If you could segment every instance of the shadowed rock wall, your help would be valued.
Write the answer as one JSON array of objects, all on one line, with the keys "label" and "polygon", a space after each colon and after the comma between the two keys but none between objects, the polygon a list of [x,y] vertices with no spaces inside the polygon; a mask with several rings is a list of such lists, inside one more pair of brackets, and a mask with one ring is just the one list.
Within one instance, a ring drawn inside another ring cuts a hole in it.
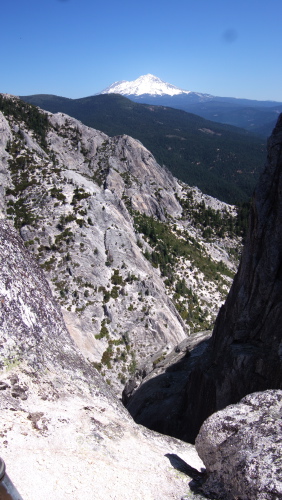
[{"label": "shadowed rock wall", "polygon": [[207,416],[229,404],[238,402],[246,394],[271,388],[282,388],[282,215],[282,117],[281,115],[269,141],[266,168],[261,177],[253,198],[250,219],[250,226],[239,269],[227,299],[218,316],[208,351],[188,378],[183,408],[183,432],[186,439],[194,439],[200,426]]},{"label": "shadowed rock wall", "polygon": [[[180,401],[176,398],[171,407],[175,417],[170,420],[170,428],[167,427],[167,411],[164,412],[164,402],[161,401],[157,409],[154,403],[154,412],[158,412],[159,428],[153,429],[162,431],[163,426],[162,421],[166,421],[166,432],[185,440],[193,442],[203,421],[214,412],[239,401],[243,397],[251,392],[282,388],[282,218],[282,114],[269,140],[267,163],[253,198],[250,219],[250,226],[240,265],[227,299],[218,316],[211,340],[204,352],[190,370],[187,371],[187,381]],[[143,423],[140,401],[137,407],[134,402],[138,397],[138,390],[127,407],[133,416],[138,415],[138,422]],[[175,407],[179,410],[175,416]]]}]

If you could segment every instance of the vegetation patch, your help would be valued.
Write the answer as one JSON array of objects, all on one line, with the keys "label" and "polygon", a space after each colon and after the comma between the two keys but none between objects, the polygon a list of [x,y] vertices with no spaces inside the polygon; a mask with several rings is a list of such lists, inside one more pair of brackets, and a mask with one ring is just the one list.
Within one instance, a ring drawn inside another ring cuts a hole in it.
[{"label": "vegetation patch", "polygon": [[144,256],[151,262],[154,267],[159,267],[162,275],[166,277],[172,282],[174,281],[172,268],[175,266],[179,258],[182,257],[193,262],[195,266],[204,274],[207,279],[214,279],[215,275],[223,273],[229,276],[231,273],[223,263],[219,264],[215,262],[207,255],[205,255],[203,250],[197,241],[186,233],[180,237],[173,232],[167,223],[164,223],[144,214],[137,214],[134,219],[135,226],[139,232],[143,234],[152,248],[153,252],[145,251]]},{"label": "vegetation patch", "polygon": [[95,335],[95,338],[101,340],[99,339],[105,338],[109,339],[109,332],[106,326],[106,320],[103,320],[101,324],[101,326],[100,333]]},{"label": "vegetation patch", "polygon": [[29,201],[27,197],[22,197],[14,202],[10,200],[9,205],[7,209],[7,214],[13,217],[14,224],[17,230],[26,225],[33,225],[38,218],[31,212]]},{"label": "vegetation patch", "polygon": [[180,198],[176,193],[176,197],[183,209],[183,218],[190,220],[194,226],[202,229],[202,234],[204,238],[208,239],[212,237],[222,238],[228,236],[232,238],[236,237],[244,237],[246,233],[249,213],[249,203],[245,202],[238,205],[237,212],[235,216],[227,210],[220,211],[207,206],[204,201],[197,204],[193,198],[193,194],[191,191],[187,191],[184,198]]},{"label": "vegetation patch", "polygon": [[73,196],[71,204],[74,206],[77,206],[80,201],[88,198],[92,195],[91,194],[86,192],[85,191],[84,189],[80,187],[76,187],[74,190]]},{"label": "vegetation patch", "polygon": [[65,195],[62,193],[62,189],[60,188],[54,187],[50,190],[50,194],[52,198],[55,198],[63,202],[64,203],[66,199]]},{"label": "vegetation patch", "polygon": [[47,114],[41,112],[37,107],[30,104],[24,102],[18,99],[14,99],[6,98],[0,94],[0,109],[7,118],[12,117],[19,122],[24,122],[27,128],[33,130],[36,139],[40,145],[43,149],[47,149],[46,135],[50,127]]}]

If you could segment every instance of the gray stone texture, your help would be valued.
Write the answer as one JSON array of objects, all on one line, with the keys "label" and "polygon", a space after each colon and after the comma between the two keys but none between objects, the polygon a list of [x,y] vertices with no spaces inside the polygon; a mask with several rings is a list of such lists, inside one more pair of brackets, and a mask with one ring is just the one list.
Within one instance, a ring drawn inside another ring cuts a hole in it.
[{"label": "gray stone texture", "polygon": [[[126,379],[132,377],[137,366],[160,351],[165,352],[184,340],[194,327],[194,320],[188,325],[177,310],[174,298],[176,280],[185,278],[186,285],[196,297],[207,322],[213,321],[231,283],[230,276],[223,275],[216,279],[204,275],[190,258],[178,258],[173,270],[174,285],[167,286],[158,266],[154,267],[144,254],[154,251],[148,240],[139,230],[134,219],[136,213],[154,217],[169,227],[180,240],[187,237],[201,242],[201,253],[206,262],[209,254],[214,262],[223,261],[233,272],[238,264],[229,255],[229,249],[240,246],[240,239],[227,237],[219,241],[206,241],[202,236],[202,230],[186,217],[178,200],[188,193],[190,201],[197,206],[202,203],[223,213],[235,214],[234,208],[205,195],[196,188],[190,188],[177,181],[166,169],[158,165],[151,153],[139,142],[127,136],[109,137],[62,113],[48,114],[48,126],[46,130],[46,144],[43,150],[35,133],[24,120],[0,112],[0,218],[9,218],[18,228],[27,248],[33,253],[43,270],[54,296],[60,304],[68,330],[83,355],[92,362],[120,396]],[[16,106],[20,101],[16,97],[4,96]],[[183,305],[188,308],[187,298],[182,297]]]},{"label": "gray stone texture", "polygon": [[24,499],[31,500],[81,500],[93,500],[116,499],[133,500],[179,499],[184,496],[191,500],[196,498],[189,488],[190,477],[177,471],[170,463],[167,454],[174,455],[198,468],[203,465],[192,445],[138,427],[102,378],[78,350],[65,327],[59,305],[55,301],[42,271],[26,249],[21,239],[12,226],[4,221],[0,221],[0,406],[1,413],[0,426],[1,458],[5,461],[7,473]]},{"label": "gray stone texture", "polygon": [[269,390],[251,394],[242,399],[238,404],[229,406],[223,410],[215,413],[204,422],[196,439],[196,448],[206,467],[206,479],[201,488],[202,493],[206,494],[213,498],[225,500],[277,500],[282,498],[282,390]]}]

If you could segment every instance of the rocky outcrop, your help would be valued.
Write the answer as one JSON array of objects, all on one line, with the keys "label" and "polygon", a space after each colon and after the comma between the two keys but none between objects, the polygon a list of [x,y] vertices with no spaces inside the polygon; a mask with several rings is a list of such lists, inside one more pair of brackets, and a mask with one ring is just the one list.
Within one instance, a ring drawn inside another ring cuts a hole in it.
[{"label": "rocky outcrop", "polygon": [[5,461],[8,474],[23,498],[31,500],[68,499],[100,500],[109,499],[141,500],[195,498],[189,487],[190,477],[179,473],[172,467],[168,457],[175,456],[199,469],[203,465],[193,447],[174,439],[159,435],[137,426],[95,369],[86,361],[73,342],[64,324],[59,306],[55,302],[43,273],[24,246],[21,239],[11,225],[4,221],[0,221],[0,308],[0,407],[1,411],[0,430],[1,457]]},{"label": "rocky outcrop", "polygon": [[[282,117],[280,117],[269,141],[267,164],[253,198],[250,219],[250,227],[239,268],[226,302],[219,312],[211,340],[192,368],[186,372],[186,381],[181,394],[181,401],[171,398],[170,403],[175,418],[167,419],[168,410],[163,401],[154,402],[154,412],[158,417],[158,425],[153,428],[161,430],[165,424],[166,432],[192,442],[195,438],[203,421],[214,412],[230,404],[238,402],[242,397],[251,392],[282,388],[282,309],[281,305],[282,285],[281,271],[282,253]],[[142,400],[136,406],[133,400],[139,396],[137,390],[128,408],[134,407],[133,416],[138,415],[138,422],[142,423]]]},{"label": "rocky outcrop", "polygon": [[281,472],[282,456],[281,438],[282,398],[282,391],[269,390],[264,392],[253,393],[245,397],[237,405],[231,405],[209,417],[202,426],[196,440],[196,448],[206,467],[206,478],[200,490],[210,497],[224,500],[233,500],[237,498],[241,500],[276,500],[282,497],[282,476]]}]

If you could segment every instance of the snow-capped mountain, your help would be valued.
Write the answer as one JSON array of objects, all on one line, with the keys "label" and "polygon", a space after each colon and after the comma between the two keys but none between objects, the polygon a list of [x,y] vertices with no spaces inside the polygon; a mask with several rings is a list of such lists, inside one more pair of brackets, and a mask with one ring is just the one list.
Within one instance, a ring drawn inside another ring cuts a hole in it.
[{"label": "snow-capped mountain", "polygon": [[117,93],[128,96],[140,96],[145,94],[155,96],[174,96],[184,94],[189,94],[193,92],[184,90],[177,87],[164,81],[157,77],[151,74],[147,74],[139,77],[135,80],[131,81],[122,81],[116,82],[111,85],[101,92],[101,94]]},{"label": "snow-capped mountain", "polygon": [[277,114],[282,112],[282,103],[270,101],[258,101],[240,98],[215,96],[210,94],[184,90],[164,81],[157,77],[151,74],[141,76],[133,81],[119,81],[112,84],[99,94],[120,94],[134,102],[175,108],[198,115],[206,119],[239,127],[257,133],[263,137],[267,137],[271,132],[277,120]]}]

